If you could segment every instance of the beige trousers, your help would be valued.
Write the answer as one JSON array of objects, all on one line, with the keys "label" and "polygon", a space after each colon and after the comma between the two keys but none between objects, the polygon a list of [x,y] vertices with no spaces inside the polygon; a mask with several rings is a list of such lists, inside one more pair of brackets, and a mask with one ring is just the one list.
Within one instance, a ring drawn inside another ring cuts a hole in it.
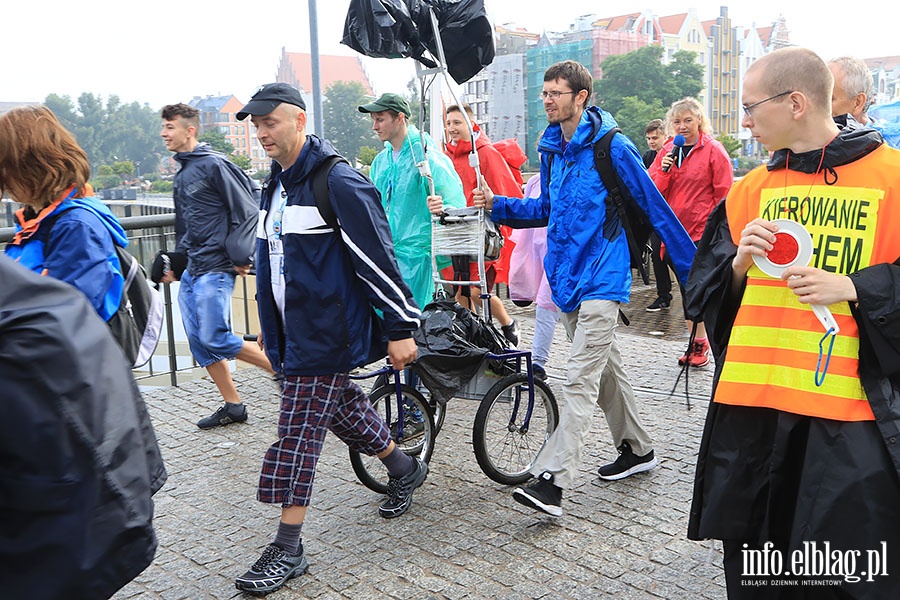
[{"label": "beige trousers", "polygon": [[573,312],[561,314],[561,319],[572,342],[571,352],[567,366],[567,380],[563,388],[565,403],[561,411],[559,424],[538,456],[530,472],[536,476],[545,471],[553,472],[555,485],[564,489],[571,486],[581,462],[582,453],[591,427],[595,404],[599,405],[605,415],[616,448],[627,440],[636,455],[643,456],[652,450],[651,441],[639,418],[633,390],[627,379],[615,337],[618,318],[619,303],[605,300],[586,300]]}]

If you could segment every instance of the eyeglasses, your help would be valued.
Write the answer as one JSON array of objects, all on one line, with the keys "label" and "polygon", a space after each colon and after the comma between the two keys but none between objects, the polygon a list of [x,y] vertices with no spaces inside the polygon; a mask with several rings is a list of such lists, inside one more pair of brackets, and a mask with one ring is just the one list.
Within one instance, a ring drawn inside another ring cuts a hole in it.
[{"label": "eyeglasses", "polygon": [[748,106],[742,106],[743,111],[748,118],[752,118],[751,110],[765,103],[783,96],[793,93],[793,90],[777,94],[752,104]]},{"label": "eyeglasses", "polygon": [[541,100],[551,99],[555,101],[559,99],[561,95],[572,94],[576,94],[576,91],[569,91],[565,92],[555,90],[551,91],[544,91],[540,92],[539,96]]}]

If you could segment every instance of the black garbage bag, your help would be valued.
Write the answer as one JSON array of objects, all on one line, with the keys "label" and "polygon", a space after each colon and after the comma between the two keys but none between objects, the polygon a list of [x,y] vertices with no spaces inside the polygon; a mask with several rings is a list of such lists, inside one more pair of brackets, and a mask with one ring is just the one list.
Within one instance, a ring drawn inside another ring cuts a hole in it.
[{"label": "black garbage bag", "polygon": [[[414,335],[418,350],[418,357],[413,365],[413,369],[437,401],[444,404],[455,395],[482,369],[488,353],[500,354],[504,349],[503,338],[493,325],[483,321],[466,308],[452,300],[440,300],[428,304],[423,311],[422,324]],[[492,369],[504,374],[510,368],[499,361],[490,361]]]},{"label": "black garbage bag", "polygon": [[413,48],[417,48],[416,52],[421,52],[423,47],[418,38],[417,26],[410,13],[406,0],[351,0],[345,22],[342,43],[367,56],[379,58],[406,58],[414,55]]},{"label": "black garbage bag", "polygon": [[437,19],[448,73],[459,84],[468,80],[493,61],[495,53],[492,28],[485,11],[484,0],[351,0],[345,22],[342,43],[367,56],[381,58],[395,58],[412,57],[430,68],[437,65],[425,55],[426,50],[437,58],[438,54],[437,38],[433,32],[429,11],[433,10]]}]

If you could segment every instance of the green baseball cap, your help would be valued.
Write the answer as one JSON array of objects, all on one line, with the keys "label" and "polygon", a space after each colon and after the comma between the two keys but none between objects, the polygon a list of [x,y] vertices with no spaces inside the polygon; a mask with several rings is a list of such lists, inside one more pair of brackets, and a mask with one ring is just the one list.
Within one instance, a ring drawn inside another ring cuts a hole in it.
[{"label": "green baseball cap", "polygon": [[411,110],[407,101],[398,94],[390,93],[385,93],[373,102],[359,106],[358,109],[360,113],[368,113],[381,112],[391,110],[402,113],[408,117],[411,117]]}]

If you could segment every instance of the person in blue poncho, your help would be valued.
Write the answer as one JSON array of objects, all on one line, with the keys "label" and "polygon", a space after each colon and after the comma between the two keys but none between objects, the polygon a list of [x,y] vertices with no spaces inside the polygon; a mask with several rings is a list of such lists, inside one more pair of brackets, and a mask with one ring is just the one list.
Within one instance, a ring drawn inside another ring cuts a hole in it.
[{"label": "person in blue poncho", "polygon": [[49,108],[29,106],[14,109],[0,116],[0,190],[24,206],[16,212],[15,237],[4,249],[7,255],[30,270],[69,283],[81,291],[104,321],[109,321],[117,311],[123,294],[124,281],[114,245],[127,246],[128,241],[121,225],[108,208],[93,196],[93,190],[89,184],[90,166],[86,154]]}]

